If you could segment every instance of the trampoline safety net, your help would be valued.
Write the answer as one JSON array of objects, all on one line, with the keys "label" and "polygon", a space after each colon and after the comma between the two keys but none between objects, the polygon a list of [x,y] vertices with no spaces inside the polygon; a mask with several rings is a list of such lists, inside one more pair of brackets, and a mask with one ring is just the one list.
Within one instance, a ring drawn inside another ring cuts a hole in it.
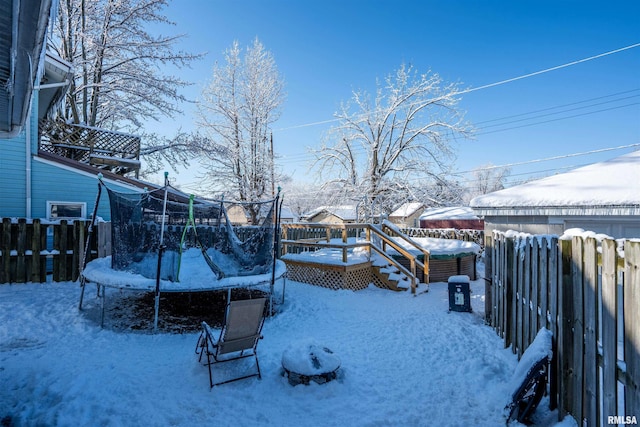
[{"label": "trampoline safety net", "polygon": [[274,223],[278,199],[252,204],[261,211],[261,224],[238,227],[238,235],[230,222],[226,207],[232,204],[224,201],[203,201],[192,198],[187,200],[169,186],[151,192],[139,193],[123,193],[107,188],[110,202],[112,229],[112,268],[139,274],[156,280],[158,268],[158,258],[161,244],[163,248],[160,266],[160,279],[179,282],[181,256],[187,249],[198,248],[217,279],[225,277],[245,276],[269,273],[273,267],[274,247],[274,231],[278,228]]}]

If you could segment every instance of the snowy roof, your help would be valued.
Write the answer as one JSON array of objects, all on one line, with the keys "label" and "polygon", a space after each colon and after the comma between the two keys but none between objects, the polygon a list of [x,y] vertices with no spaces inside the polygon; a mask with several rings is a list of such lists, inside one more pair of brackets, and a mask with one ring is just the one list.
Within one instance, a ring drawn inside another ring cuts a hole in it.
[{"label": "snowy roof", "polygon": [[473,209],[469,207],[444,207],[440,208],[431,208],[424,211],[420,217],[420,219],[429,220],[442,220],[447,219],[470,220],[478,220],[479,218],[473,211]]},{"label": "snowy roof", "polygon": [[357,214],[356,207],[352,205],[341,205],[339,206],[322,206],[315,209],[304,215],[305,219],[309,219],[323,212],[331,214],[343,220],[357,220]]},{"label": "snowy roof", "polygon": [[424,208],[426,206],[420,202],[409,202],[403,204],[389,215],[391,217],[406,217],[410,216],[415,213],[419,210]]},{"label": "snowy roof", "polygon": [[283,206],[282,205],[280,218],[292,219],[296,219],[296,217],[291,208],[286,206]]},{"label": "snowy roof", "polygon": [[606,161],[582,167],[566,173],[556,175],[477,197],[470,201],[471,206],[478,215],[640,215],[640,150]]}]

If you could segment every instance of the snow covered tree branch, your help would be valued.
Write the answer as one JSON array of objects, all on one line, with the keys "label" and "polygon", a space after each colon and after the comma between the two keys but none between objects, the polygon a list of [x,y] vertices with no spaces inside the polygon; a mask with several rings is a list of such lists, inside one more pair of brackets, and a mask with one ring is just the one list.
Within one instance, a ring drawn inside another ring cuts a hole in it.
[{"label": "snow covered tree branch", "polygon": [[178,104],[187,100],[178,90],[190,84],[178,77],[164,74],[158,70],[160,64],[173,66],[178,68],[186,66],[202,56],[175,50],[175,43],[183,36],[155,36],[147,29],[153,24],[173,24],[161,13],[168,0],[64,0],[60,2],[59,15],[51,42],[54,49],[60,57],[74,65],[75,75],[67,95],[65,118],[72,122],[115,130],[137,131],[148,119],[158,120],[162,117],[171,117],[180,111]]},{"label": "snow covered tree branch", "polygon": [[[53,49],[61,58],[73,64],[75,73],[67,94],[63,118],[70,123],[81,124],[113,130],[137,133],[149,122],[170,118],[181,112],[179,104],[188,101],[179,90],[191,84],[176,76],[166,74],[160,66],[183,68],[203,56],[176,50],[175,45],[183,35],[159,36],[151,33],[149,29],[158,24],[174,25],[162,13],[168,0],[60,0],[59,13],[50,42]],[[159,162],[164,160],[172,166],[187,163],[190,156],[201,148],[188,145],[198,140],[198,135],[188,136],[180,132],[172,140],[153,134],[145,134],[142,139],[141,154],[150,168],[142,173],[147,174],[162,167]]]},{"label": "snow covered tree branch", "polygon": [[341,182],[350,186],[353,193],[362,195],[366,206],[383,206],[385,198],[391,200],[392,193],[408,188],[409,177],[439,177],[446,174],[454,156],[451,144],[459,137],[471,137],[472,127],[464,121],[463,113],[457,109],[458,101],[458,84],[444,84],[439,75],[434,73],[419,74],[410,66],[403,65],[393,74],[388,76],[383,83],[377,82],[374,100],[364,91],[355,91],[350,101],[342,104],[340,111],[335,115],[341,122],[327,134],[333,144],[323,146],[316,153],[316,166],[329,182]]},{"label": "snow covered tree branch", "polygon": [[[227,191],[231,196],[242,201],[259,201],[267,195],[271,196],[277,179],[274,164],[273,142],[271,138],[270,126],[279,118],[281,106],[284,100],[284,84],[272,56],[256,38],[252,45],[248,47],[243,56],[237,40],[225,53],[225,63],[214,65],[211,81],[203,91],[199,107],[199,127],[211,141],[211,147],[215,147],[211,155],[207,156],[204,165],[207,171],[206,182],[215,189]],[[250,212],[254,220],[258,212]]]}]

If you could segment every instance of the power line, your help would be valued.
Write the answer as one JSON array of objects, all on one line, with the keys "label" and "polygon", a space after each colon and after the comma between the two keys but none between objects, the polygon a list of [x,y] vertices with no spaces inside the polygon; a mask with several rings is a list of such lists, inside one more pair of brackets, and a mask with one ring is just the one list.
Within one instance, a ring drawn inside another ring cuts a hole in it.
[{"label": "power line", "polygon": [[459,94],[468,93],[493,87],[520,80],[531,77],[565,68],[582,63],[593,60],[638,47],[640,46],[640,43],[636,43],[628,46],[606,52],[586,58],[574,61],[542,70],[516,77],[485,85],[474,88],[472,88],[459,92]]},{"label": "power line", "polygon": [[476,122],[476,124],[481,124],[504,120],[548,111],[556,109],[563,108],[584,103],[595,101],[616,96],[623,95],[634,92],[640,91],[640,88],[637,88],[628,90],[611,94],[605,95],[599,97],[591,98],[585,100],[577,101],[566,104],[535,110],[528,112],[507,116],[501,118],[485,120],[484,121]]},{"label": "power line", "polygon": [[[565,110],[538,116],[506,122],[498,124],[480,127],[476,135],[483,135],[527,127],[584,116],[631,106],[638,105],[638,103],[632,103],[619,106],[582,113],[553,119],[530,123],[524,125],[486,131],[482,132],[483,129],[495,126],[502,126],[513,123],[549,116],[549,115],[560,114],[584,108],[587,108],[637,97],[637,94],[632,96],[590,105],[573,109]],[[484,121],[479,123],[485,123],[494,122],[516,117],[520,117],[536,113],[579,104],[635,91],[640,90],[639,88],[614,94],[584,100],[562,105],[504,117]],[[303,153],[282,157],[282,160],[291,161],[310,161],[313,157],[308,153]],[[354,152],[364,152],[364,148],[358,146],[354,147]]]},{"label": "power line", "polygon": [[489,170],[505,168],[509,168],[514,166],[518,166],[549,161],[558,160],[586,155],[595,154],[611,151],[629,148],[638,147],[640,146],[640,143],[626,145],[601,149],[592,150],[584,152],[573,153],[557,156],[549,157],[545,158],[512,163],[496,166],[489,166],[468,171],[460,172],[456,172],[459,174],[472,173],[478,170]]},{"label": "power line", "polygon": [[569,116],[546,120],[544,121],[521,125],[507,128],[488,131],[484,132],[479,132],[475,135],[483,135],[500,132],[532,126],[542,124],[584,116],[598,113],[608,111],[639,105],[640,103],[636,102],[619,106],[602,109]]},{"label": "power line", "polygon": [[[503,126],[509,124],[521,122],[555,115],[594,107],[627,100],[630,99],[639,97],[640,94],[637,94],[615,99],[572,108],[564,109],[560,111],[546,113],[533,116],[531,115],[540,112],[547,111],[584,103],[585,101],[568,104],[561,106],[534,111],[533,112],[510,116],[500,119],[496,119],[483,122],[478,122],[477,124],[500,121],[512,118],[516,120],[505,121],[498,123],[481,126],[480,129],[486,129],[492,127]],[[524,116],[531,116],[522,118],[515,119],[515,117],[522,117]]]},{"label": "power line", "polygon": [[[611,55],[635,48],[640,47],[640,43],[636,43],[631,45],[616,49],[606,52],[560,65],[515,77],[477,87],[467,89],[453,93],[453,95],[461,95],[498,86],[517,81],[558,70]],[[337,118],[286,127],[274,130],[275,131],[283,131],[332,123],[340,121],[340,119]]]}]

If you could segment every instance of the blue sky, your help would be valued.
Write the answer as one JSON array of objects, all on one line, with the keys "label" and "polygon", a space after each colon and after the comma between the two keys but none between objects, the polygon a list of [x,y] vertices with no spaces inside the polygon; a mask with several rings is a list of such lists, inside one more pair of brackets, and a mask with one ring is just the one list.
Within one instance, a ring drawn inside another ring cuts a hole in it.
[{"label": "blue sky", "polygon": [[[640,1],[447,1],[325,0],[321,1],[265,0],[175,0],[165,12],[177,24],[164,32],[187,34],[180,47],[193,52],[208,52],[205,58],[180,74],[195,84],[183,93],[195,100],[210,77],[214,61],[223,61],[223,52],[237,39],[243,47],[249,45],[256,36],[273,55],[285,82],[287,96],[280,119],[274,126],[274,144],[280,167],[297,181],[313,182],[314,176],[309,174],[309,147],[318,147],[326,130],[337,123],[298,127],[332,119],[341,102],[349,99],[353,89],[373,89],[377,78],[382,78],[404,63],[411,64],[420,72],[435,71],[447,82],[458,82],[471,89],[561,65],[640,43]],[[560,160],[529,163],[511,167],[511,182],[564,171],[569,167],[596,162],[627,153],[640,146],[572,157],[566,155],[640,143],[640,46],[625,51],[539,75],[466,94],[460,104],[468,120],[479,130],[475,139],[455,142],[457,157],[455,168],[463,179],[470,179],[469,170],[489,164],[504,165],[562,156]],[[184,130],[193,130],[193,107],[186,105],[185,114],[156,128],[169,136],[178,125]],[[176,176],[177,183],[187,188],[195,181],[193,168]]]}]

